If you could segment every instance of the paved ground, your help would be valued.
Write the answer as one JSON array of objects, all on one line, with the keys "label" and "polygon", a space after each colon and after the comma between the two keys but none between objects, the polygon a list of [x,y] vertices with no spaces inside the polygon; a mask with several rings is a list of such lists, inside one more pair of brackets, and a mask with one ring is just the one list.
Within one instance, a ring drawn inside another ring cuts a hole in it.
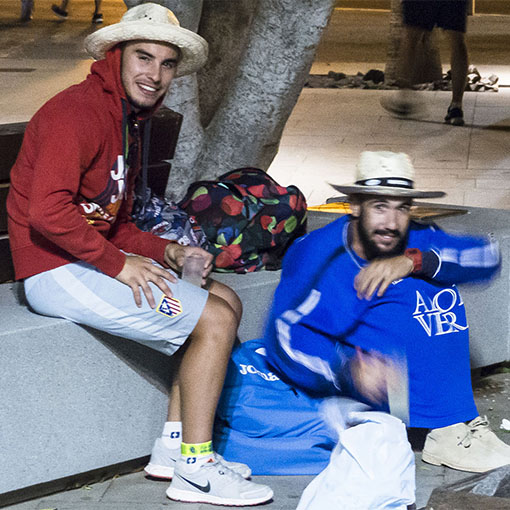
[{"label": "paved ground", "polygon": [[[510,89],[504,87],[497,93],[469,93],[466,98],[466,128],[446,126],[441,122],[449,100],[448,92],[427,92],[424,97],[429,106],[428,113],[417,120],[393,119],[380,108],[379,101],[388,91],[306,89],[303,93],[287,125],[278,155],[271,168],[272,175],[283,184],[297,184],[305,192],[310,204],[321,203],[334,193],[326,182],[346,182],[352,179],[357,158],[362,150],[400,150],[410,153],[418,170],[418,185],[423,188],[448,190],[448,203],[510,208],[510,161],[508,155],[508,132],[510,128]],[[0,98],[0,123],[27,121],[38,107],[58,91],[85,77],[90,63],[81,49],[82,38],[94,29],[90,23],[92,0],[72,0],[71,18],[65,23],[57,21],[50,12],[51,0],[37,0],[34,20],[28,25],[18,24],[19,6],[18,1],[0,0],[2,29],[0,33],[0,76],[2,87]],[[312,71],[322,73],[332,70],[350,73],[383,67],[388,14],[383,12],[335,11]],[[146,480],[142,473],[135,473],[89,486],[8,507],[14,510],[156,510],[166,508],[197,510],[207,506],[178,504],[165,499],[166,484]],[[499,73],[503,85],[510,85],[507,29],[510,17],[503,16],[481,17],[472,18],[472,33],[475,42],[471,56],[484,75]],[[504,418],[510,419],[510,374],[502,372],[477,382],[476,398],[481,414],[488,414],[497,430]],[[266,507],[276,510],[294,510],[301,492],[312,477],[256,477],[275,488],[275,501]],[[465,474],[420,463],[417,453],[417,504],[424,506],[433,487],[462,478]],[[124,10],[121,0],[104,0],[105,23],[117,21]],[[503,439],[510,444],[510,434],[498,430]],[[367,28],[363,36],[358,27]]]},{"label": "paved ground", "polygon": [[[167,482],[158,482],[146,479],[141,471],[72,490],[6,507],[10,510],[162,510],[166,509],[185,510],[205,510],[212,507],[208,505],[186,504],[168,500],[165,496]],[[499,429],[503,418],[510,419],[510,369],[505,373],[497,373],[482,377],[475,382],[475,396],[480,414],[488,416],[499,436],[510,445],[510,433]],[[262,507],[270,510],[294,510],[303,490],[313,477],[309,476],[260,476],[253,479],[271,486],[275,493],[274,501]],[[449,469],[425,464],[420,459],[420,453],[416,452],[417,508],[424,507],[434,487],[459,481],[472,475]],[[419,440],[414,443],[419,447]]]}]

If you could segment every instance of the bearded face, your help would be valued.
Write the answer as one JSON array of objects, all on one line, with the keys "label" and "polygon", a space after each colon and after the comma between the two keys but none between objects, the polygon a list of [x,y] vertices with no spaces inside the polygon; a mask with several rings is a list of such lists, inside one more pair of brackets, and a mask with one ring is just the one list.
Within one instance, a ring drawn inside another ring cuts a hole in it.
[{"label": "bearded face", "polygon": [[356,226],[358,238],[364,253],[364,257],[368,260],[393,256],[402,254],[406,247],[410,218],[411,199],[402,200],[383,197],[375,197],[363,201],[359,206],[358,222]]}]

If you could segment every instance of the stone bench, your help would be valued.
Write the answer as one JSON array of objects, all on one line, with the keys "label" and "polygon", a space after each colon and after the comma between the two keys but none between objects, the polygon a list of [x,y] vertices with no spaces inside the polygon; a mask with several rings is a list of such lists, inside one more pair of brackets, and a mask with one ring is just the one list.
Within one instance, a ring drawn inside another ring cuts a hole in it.
[{"label": "stone bench", "polygon": [[[17,283],[0,284],[0,312],[2,319],[0,334],[0,358],[2,362],[0,389],[2,400],[0,423],[0,449],[4,468],[0,480],[0,497],[4,502],[26,499],[28,494],[41,493],[62,488],[81,476],[89,479],[99,473],[120,472],[128,466],[143,466],[150,452],[154,438],[159,435],[166,416],[167,394],[172,372],[171,359],[142,346],[62,320],[39,316],[30,312],[24,304],[22,286]],[[461,290],[466,303],[471,330],[472,366],[482,367],[510,359],[509,321],[510,283],[508,264],[510,251],[510,212],[468,207],[468,214],[443,218],[437,222],[449,231],[480,233],[492,232],[500,242],[503,253],[503,266],[500,276],[491,284],[473,287],[463,286]],[[243,302],[244,314],[239,333],[241,341],[261,336],[274,289],[278,284],[280,272],[262,272],[245,275],[215,274],[215,278],[234,288]],[[323,226],[337,216],[325,213],[311,213],[309,221],[309,230]]]},{"label": "stone bench", "polygon": [[[2,364],[0,387],[2,402],[0,409],[0,447],[3,468],[0,480],[0,499],[15,501],[26,498],[29,493],[40,493],[66,487],[70,482],[69,477],[103,470],[111,473],[122,468],[116,465],[128,462],[138,467],[145,463],[155,438],[160,435],[167,411],[167,393],[173,372],[171,359],[146,347],[63,320],[41,316],[30,312],[25,303],[21,283],[0,284],[0,314],[2,318],[0,333],[0,357]],[[239,336],[242,341],[261,336],[265,317],[280,271],[243,275],[214,275],[220,280],[234,287],[242,298],[245,312]]]}]

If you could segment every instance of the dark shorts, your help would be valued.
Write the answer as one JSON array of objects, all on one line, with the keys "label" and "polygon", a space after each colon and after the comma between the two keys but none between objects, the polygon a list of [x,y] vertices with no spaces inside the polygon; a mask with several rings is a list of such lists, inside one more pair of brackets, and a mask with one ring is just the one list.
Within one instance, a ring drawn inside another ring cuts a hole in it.
[{"label": "dark shorts", "polygon": [[467,0],[403,0],[402,5],[402,11],[403,21],[405,25],[421,28],[430,31],[436,26],[446,30],[452,30],[466,33]]}]

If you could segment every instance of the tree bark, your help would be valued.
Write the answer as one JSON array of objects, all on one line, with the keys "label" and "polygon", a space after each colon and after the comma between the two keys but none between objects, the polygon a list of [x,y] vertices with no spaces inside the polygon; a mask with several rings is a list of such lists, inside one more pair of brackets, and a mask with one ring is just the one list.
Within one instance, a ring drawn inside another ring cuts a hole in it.
[{"label": "tree bark", "polygon": [[[213,179],[229,170],[246,166],[253,166],[267,170],[277,151],[283,129],[305,83],[323,32],[329,20],[336,0],[186,0],[158,0],[173,11],[183,27],[199,32],[210,44],[209,60],[205,68],[196,75],[179,78],[174,81],[163,104],[184,115],[166,194],[167,198],[177,201],[182,198],[191,182],[200,179]],[[124,0],[127,6],[137,5],[142,0]]]},{"label": "tree bark", "polygon": [[387,54],[387,60],[385,68],[385,83],[390,84],[396,81],[399,77],[400,61],[400,44],[402,33],[401,0],[391,0],[391,8],[389,34]]},{"label": "tree bark", "polygon": [[230,0],[204,0],[203,11],[196,5],[194,15],[190,17],[190,3],[166,0],[163,4],[174,11],[179,19],[179,5],[186,10],[189,19],[198,25],[196,15],[201,13],[200,31],[211,40],[210,63],[196,76],[184,77],[175,81],[165,101],[166,105],[184,115],[184,121],[172,167],[166,198],[179,201],[190,183],[199,179],[212,179],[229,170],[245,166],[254,166],[267,170],[276,153],[284,126],[298,98],[312,65],[316,49],[333,9],[334,0],[242,0],[234,2]]}]

